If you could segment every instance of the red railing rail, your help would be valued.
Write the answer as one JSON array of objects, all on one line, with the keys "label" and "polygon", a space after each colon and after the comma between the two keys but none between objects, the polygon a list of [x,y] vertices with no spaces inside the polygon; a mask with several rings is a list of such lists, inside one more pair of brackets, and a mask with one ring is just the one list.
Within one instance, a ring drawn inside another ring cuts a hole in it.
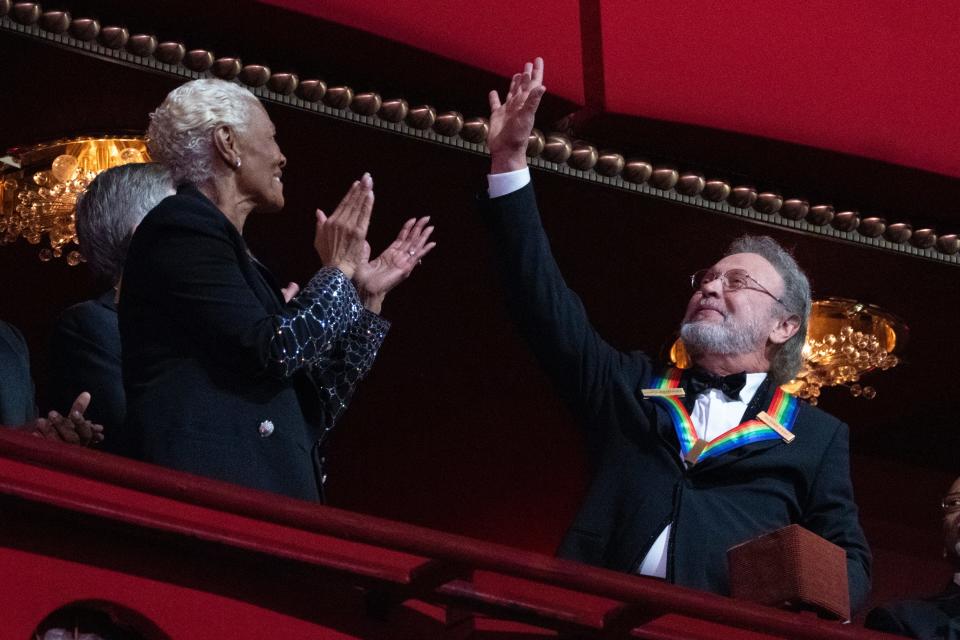
[{"label": "red railing rail", "polygon": [[[323,567],[348,575],[387,580],[397,602],[412,598],[469,611],[473,610],[553,629],[572,629],[622,637],[686,637],[680,628],[644,626],[667,614],[728,628],[779,637],[847,640],[885,637],[855,626],[821,620],[809,614],[797,614],[634,576],[621,574],[535,553],[357,513],[274,495],[77,447],[47,441],[0,428],[0,495],[104,518],[129,525],[170,532]],[[333,550],[328,544],[271,539],[271,534],[252,530],[249,521],[343,542]],[[193,516],[159,517],[144,497],[167,500],[199,511]],[[206,511],[223,516],[215,520],[201,515]],[[556,590],[545,596],[537,585]],[[369,547],[383,552],[370,554]]]}]

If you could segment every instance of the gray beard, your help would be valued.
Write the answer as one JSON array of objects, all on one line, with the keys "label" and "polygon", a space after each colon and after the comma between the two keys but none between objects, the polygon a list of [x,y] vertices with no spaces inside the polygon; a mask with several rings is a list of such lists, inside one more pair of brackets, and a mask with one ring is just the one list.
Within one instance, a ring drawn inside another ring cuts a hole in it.
[{"label": "gray beard", "polygon": [[693,353],[707,353],[725,355],[737,355],[751,353],[761,348],[764,342],[764,327],[758,322],[747,322],[740,326],[734,325],[725,318],[721,324],[704,321],[695,321],[682,323],[680,333],[681,337],[688,350]]}]

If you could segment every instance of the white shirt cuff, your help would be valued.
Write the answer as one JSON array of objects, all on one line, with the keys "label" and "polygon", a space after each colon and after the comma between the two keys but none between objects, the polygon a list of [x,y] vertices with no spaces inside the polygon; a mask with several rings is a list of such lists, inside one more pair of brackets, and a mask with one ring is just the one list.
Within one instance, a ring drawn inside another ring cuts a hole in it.
[{"label": "white shirt cuff", "polygon": [[488,194],[490,198],[497,198],[519,190],[528,184],[531,180],[530,171],[528,167],[508,172],[488,175]]}]

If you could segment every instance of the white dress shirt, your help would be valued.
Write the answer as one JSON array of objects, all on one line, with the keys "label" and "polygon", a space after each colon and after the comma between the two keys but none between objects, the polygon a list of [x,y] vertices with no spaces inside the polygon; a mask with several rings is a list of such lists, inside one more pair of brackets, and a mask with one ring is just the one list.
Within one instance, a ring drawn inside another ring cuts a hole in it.
[{"label": "white dress shirt", "polygon": [[[767,373],[749,373],[739,399],[731,399],[717,389],[711,389],[697,397],[691,415],[691,420],[699,438],[709,441],[738,426],[749,404],[760,385],[766,377]],[[668,524],[662,531],[636,570],[638,574],[666,578],[667,546],[672,525]],[[488,175],[488,194],[490,198],[503,196],[523,188],[531,179],[529,168],[525,168],[514,171]]]},{"label": "white dress shirt", "polygon": [[[740,393],[740,399],[731,399],[717,389],[711,389],[697,397],[691,415],[691,420],[699,438],[709,441],[739,425],[745,411],[760,385],[766,377],[767,373],[748,373],[744,387]],[[638,574],[665,578],[667,563],[667,545],[672,524],[668,524],[662,531],[636,570]]]}]

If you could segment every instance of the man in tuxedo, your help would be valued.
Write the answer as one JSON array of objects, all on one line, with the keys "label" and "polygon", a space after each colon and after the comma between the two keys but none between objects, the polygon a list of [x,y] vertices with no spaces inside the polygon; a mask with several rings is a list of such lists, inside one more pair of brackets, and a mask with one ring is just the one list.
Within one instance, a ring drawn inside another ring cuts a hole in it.
[{"label": "man in tuxedo", "polygon": [[851,604],[854,609],[863,604],[869,591],[870,554],[858,520],[849,473],[847,425],[779,390],[799,369],[811,299],[808,281],[791,256],[769,237],[745,237],[737,240],[723,259],[691,277],[693,290],[681,327],[681,336],[696,366],[685,372],[658,365],[642,352],[620,352],[604,341],[591,326],[579,299],[566,285],[553,258],[540,221],[524,151],[543,92],[543,62],[539,58],[514,77],[505,101],[491,91],[489,146],[492,163],[483,213],[492,231],[512,313],[531,348],[588,435],[597,471],[583,506],[560,546],[559,555],[610,569],[658,577],[674,583],[728,594],[727,548],[795,522],[845,549]]},{"label": "man in tuxedo", "polygon": [[894,602],[872,610],[868,616],[865,625],[869,628],[914,638],[960,640],[960,477],[952,485],[942,501],[943,515],[944,553],[954,568],[954,577],[942,593],[928,598]]}]

